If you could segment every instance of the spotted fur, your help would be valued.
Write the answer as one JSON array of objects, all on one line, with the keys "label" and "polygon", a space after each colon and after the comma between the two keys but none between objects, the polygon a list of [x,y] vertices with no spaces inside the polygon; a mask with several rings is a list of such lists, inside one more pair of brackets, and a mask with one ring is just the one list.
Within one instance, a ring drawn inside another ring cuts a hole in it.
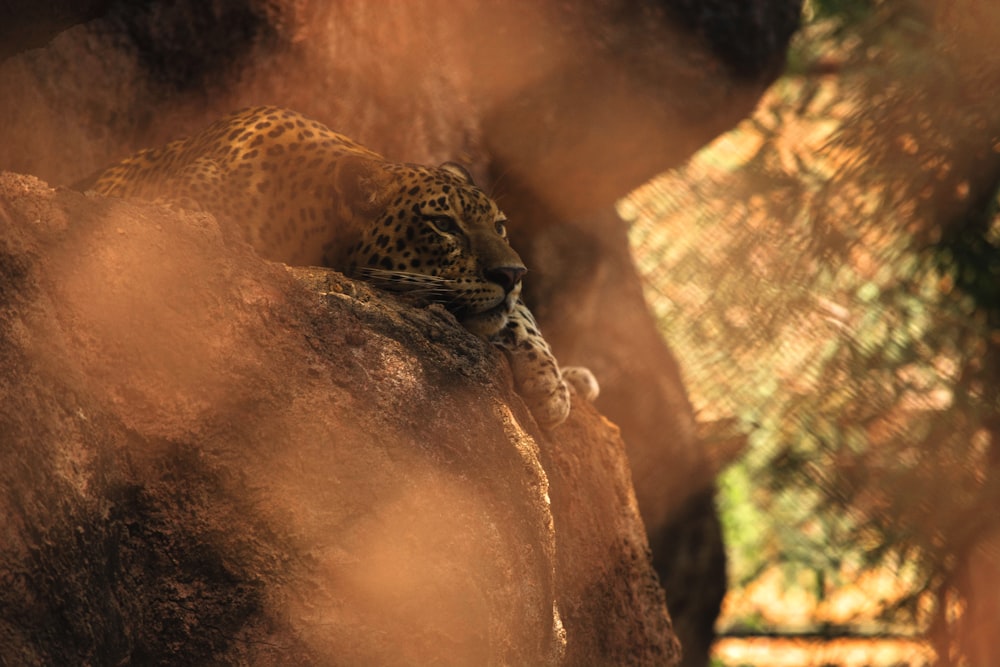
[{"label": "spotted fur", "polygon": [[89,187],[105,195],[165,200],[208,212],[229,222],[263,257],[292,264],[327,266],[387,289],[412,293],[445,304],[466,328],[503,349],[510,359],[517,386],[540,423],[550,428],[564,421],[570,410],[569,382],[588,400],[596,397],[597,385],[590,371],[578,367],[561,370],[529,311],[520,299],[524,263],[507,242],[504,215],[461,166],[449,163],[436,167],[394,163],[294,111],[260,106],[225,117],[195,135],[140,152],[100,173]]}]

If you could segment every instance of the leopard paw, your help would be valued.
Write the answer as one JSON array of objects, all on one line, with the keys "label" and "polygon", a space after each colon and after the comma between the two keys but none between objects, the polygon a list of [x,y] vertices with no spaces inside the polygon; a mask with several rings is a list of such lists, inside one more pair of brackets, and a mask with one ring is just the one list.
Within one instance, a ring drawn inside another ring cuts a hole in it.
[{"label": "leopard paw", "polygon": [[588,368],[580,366],[568,366],[561,368],[561,376],[564,381],[569,384],[577,395],[589,402],[593,402],[598,396],[600,392],[600,386],[595,376]]},{"label": "leopard paw", "polygon": [[522,386],[521,391],[532,413],[539,425],[546,429],[551,429],[561,424],[568,418],[571,407],[571,392],[567,384],[559,379],[555,385],[541,391],[532,391]]}]

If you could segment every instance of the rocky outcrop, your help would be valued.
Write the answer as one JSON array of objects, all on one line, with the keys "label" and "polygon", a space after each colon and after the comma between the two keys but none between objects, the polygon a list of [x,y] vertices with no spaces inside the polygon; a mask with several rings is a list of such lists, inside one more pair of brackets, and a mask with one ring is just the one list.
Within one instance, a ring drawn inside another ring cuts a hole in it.
[{"label": "rocky outcrop", "polygon": [[0,24],[0,62],[12,55],[24,50],[42,47],[63,30],[105,14],[113,6],[114,0],[51,0],[41,3],[30,0],[5,0],[2,7],[3,20]]},{"label": "rocky outcrop", "polygon": [[[647,311],[623,226],[612,210],[614,201],[648,177],[682,163],[692,152],[743,118],[782,65],[788,39],[796,24],[802,0],[596,0],[590,3],[423,0],[380,6],[344,0],[182,0],[170,3],[115,3],[103,18],[61,33],[48,48],[16,55],[0,65],[0,168],[34,174],[54,183],[70,183],[131,152],[198,129],[235,108],[268,103],[297,109],[394,160],[430,163],[459,159],[496,196],[509,216],[513,242],[531,270],[525,282],[528,300],[561,362],[594,368],[603,388],[596,407],[620,427],[632,461],[637,494],[658,554],[666,593],[693,621],[677,626],[696,628],[684,641],[689,647],[707,647],[725,583],[719,527],[712,503],[711,464],[706,461],[676,363]],[[9,23],[20,34],[38,23],[38,14],[19,1]],[[686,652],[691,665],[707,664],[707,649]]]},{"label": "rocky outcrop", "polygon": [[576,406],[568,423],[545,435],[514,392],[505,359],[438,307],[418,308],[322,269],[291,269],[259,259],[248,246],[228,244],[213,217],[49,188],[34,178],[7,173],[0,177],[0,525],[0,662],[7,664],[235,663],[272,664],[673,664],[679,655],[636,507],[623,445],[616,429],[585,404]]}]

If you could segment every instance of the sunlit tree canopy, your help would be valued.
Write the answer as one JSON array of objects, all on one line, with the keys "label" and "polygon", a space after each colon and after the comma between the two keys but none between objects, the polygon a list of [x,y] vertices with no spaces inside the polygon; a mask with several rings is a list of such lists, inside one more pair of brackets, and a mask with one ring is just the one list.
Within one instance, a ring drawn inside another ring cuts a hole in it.
[{"label": "sunlit tree canopy", "polygon": [[[894,590],[877,592],[882,630],[916,628],[923,633],[947,621],[941,610],[952,591],[954,567],[984,531],[995,527],[1000,509],[998,382],[1000,342],[1000,219],[996,207],[1000,170],[1000,8],[986,2],[943,3],[816,0],[807,6],[808,25],[799,36],[786,76],[775,85],[754,116],[707,148],[681,170],[662,176],[621,203],[652,304],[666,337],[680,357],[692,398],[703,420],[737,416],[750,436],[750,453],[721,480],[733,585],[746,587],[778,564],[789,584],[812,586],[818,601],[874,570],[894,573]],[[860,623],[861,619],[826,617],[811,622]]]}]

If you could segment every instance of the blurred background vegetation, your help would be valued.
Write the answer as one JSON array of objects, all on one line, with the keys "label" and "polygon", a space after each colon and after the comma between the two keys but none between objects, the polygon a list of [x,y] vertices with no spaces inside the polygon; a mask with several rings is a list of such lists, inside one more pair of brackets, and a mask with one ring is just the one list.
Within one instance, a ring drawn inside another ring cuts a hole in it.
[{"label": "blurred background vegetation", "polygon": [[785,76],[773,87],[753,117],[697,155],[682,169],[662,176],[620,202],[619,214],[631,224],[633,248],[664,335],[680,360],[700,420],[737,419],[749,437],[748,451],[720,480],[720,503],[726,532],[731,590],[719,629],[724,633],[912,636],[928,640],[942,665],[1000,665],[1000,654],[987,647],[1000,632],[1000,251],[1000,4],[986,0],[811,0]]}]

